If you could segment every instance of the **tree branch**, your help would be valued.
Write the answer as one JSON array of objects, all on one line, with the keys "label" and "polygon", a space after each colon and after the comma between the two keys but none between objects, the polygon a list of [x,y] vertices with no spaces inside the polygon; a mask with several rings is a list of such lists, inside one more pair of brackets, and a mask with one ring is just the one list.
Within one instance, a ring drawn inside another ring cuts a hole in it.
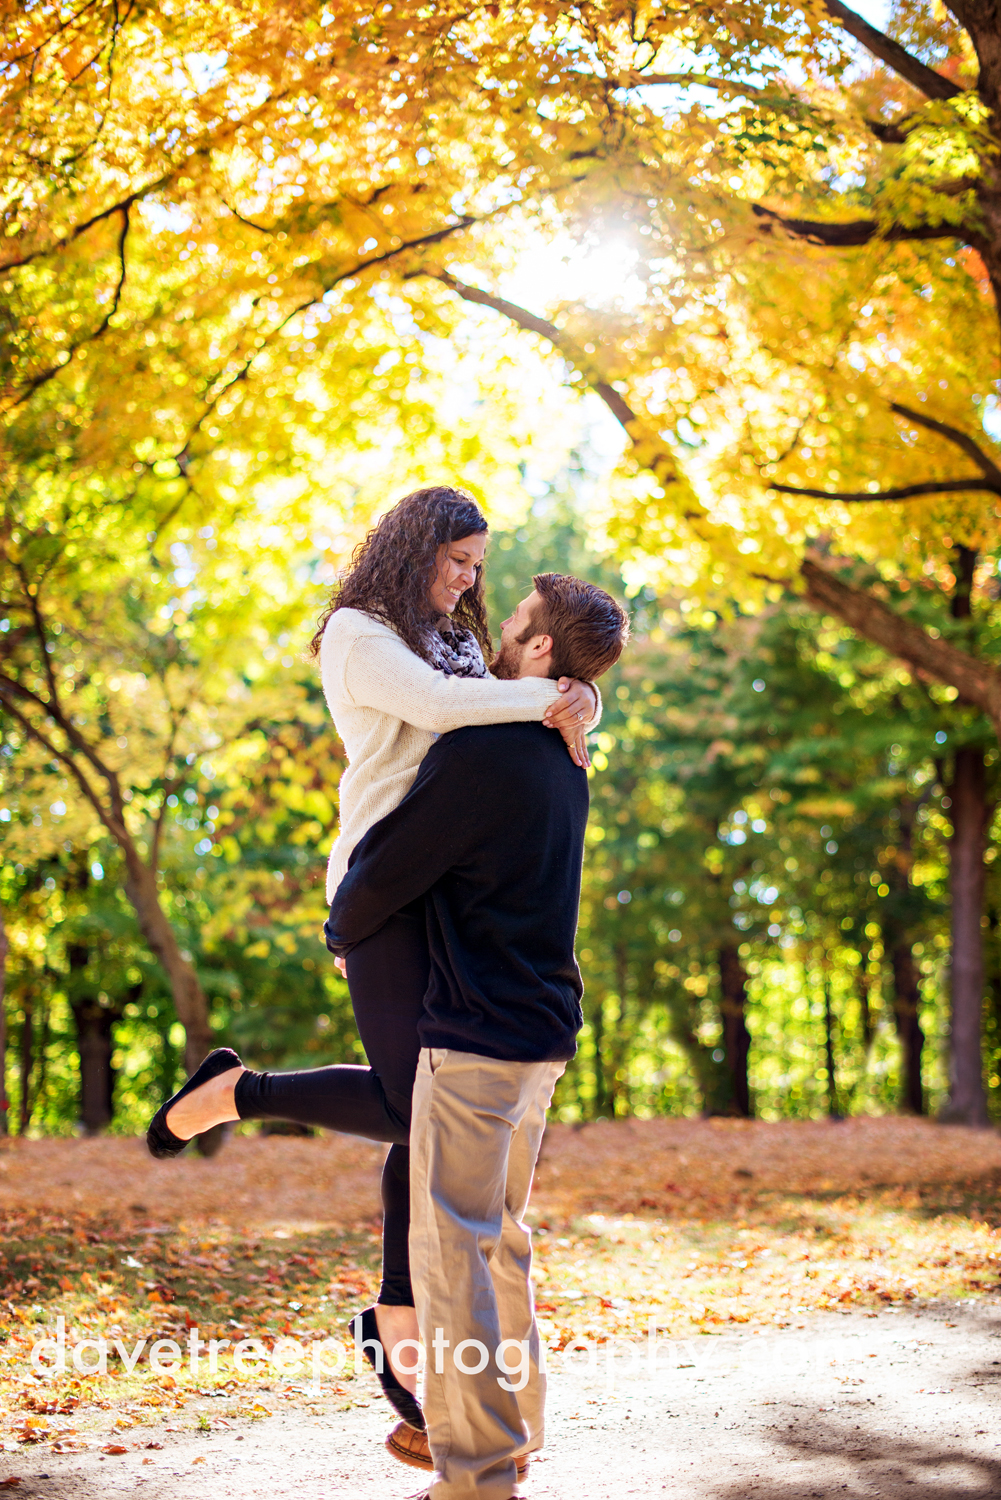
[{"label": "tree branch", "polygon": [[814,608],[842,619],[865,638],[879,645],[889,653],[939,681],[955,687],[962,696],[988,714],[1001,733],[1001,670],[944,640],[935,638],[919,626],[902,618],[867,591],[847,583],[830,570],[821,565],[815,556],[809,556],[801,563],[801,576],[805,579],[807,600]]},{"label": "tree branch", "polygon": [[[124,803],[117,774],[105,764],[76,728],[57,702],[49,702],[13,678],[3,674],[0,678],[0,690],[6,685],[8,701],[11,691],[35,706],[62,731],[71,747],[84,757],[98,775],[102,777],[108,785],[113,812],[124,828]],[[58,752],[61,759],[67,760],[66,752]]]},{"label": "tree branch", "polygon": [[645,74],[633,71],[608,80],[614,87],[628,90],[648,86],[658,86],[703,87],[756,99],[773,99],[775,95],[770,95],[763,88],[742,82],[693,73]]},{"label": "tree branch", "polygon": [[[159,866],[159,854],[164,822],[167,811],[167,798],[175,793],[187,778],[186,774],[172,777],[168,773],[172,763],[181,725],[187,716],[187,709],[177,710],[170,704],[170,735],[164,750],[164,772],[161,778],[163,795],[157,815],[153,821],[154,828],[151,844],[149,868],[156,873]],[[166,683],[162,672],[160,678],[162,690],[167,697]]]},{"label": "tree branch", "polygon": [[973,476],[967,479],[918,482],[914,484],[870,492],[843,492],[799,487],[775,483],[767,486],[776,492],[846,503],[856,503],[898,501],[931,494],[973,491],[993,493],[1001,496],[1001,477],[995,482]]},{"label": "tree branch", "polygon": [[[0,272],[19,268],[35,260],[58,252],[66,248],[92,227],[118,213],[130,211],[134,204],[165,188],[182,172],[190,172],[195,161],[209,159],[215,150],[262,115],[266,109],[282,102],[291,91],[286,88],[270,94],[237,120],[226,119],[215,132],[205,131],[201,144],[195,146],[178,162],[172,165],[159,177],[141,186],[48,244],[27,252],[14,259],[0,262]],[[24,234],[9,237],[17,243],[24,242]]]},{"label": "tree branch", "polygon": [[78,225],[69,233],[49,245],[23,255],[20,258],[0,263],[0,271],[6,271],[20,268],[38,259],[65,249],[77,239],[96,225],[120,213],[128,214],[134,204],[148,194],[166,185],[179,169],[173,169],[159,179],[137,190]]},{"label": "tree branch", "polygon": [[951,223],[928,224],[911,227],[898,225],[880,226],[876,220],[860,220],[843,223],[788,218],[760,204],[752,204],[752,213],[767,221],[762,227],[768,233],[776,223],[793,235],[819,245],[842,248],[866,245],[875,240],[890,242],[950,238],[972,243],[972,232],[964,226]]},{"label": "tree branch", "polygon": [[[676,456],[657,430],[656,424],[636,413],[604,375],[593,359],[568,335],[551,323],[500,297],[460,282],[444,270],[421,269],[407,274],[404,279],[423,275],[439,281],[465,300],[488,307],[507,317],[520,327],[549,341],[583,377],[620,423],[630,440],[636,462],[651,473],[661,486],[686,483],[679,471]],[[684,519],[712,529],[704,510],[692,508],[682,511]]]},{"label": "tree branch", "polygon": [[902,45],[871,25],[839,0],[823,0],[830,15],[840,22],[841,26],[879,60],[929,98],[936,99],[947,99],[962,93],[963,89],[910,54]]},{"label": "tree branch", "polygon": [[117,256],[119,264],[119,272],[110,307],[98,327],[88,334],[82,336],[65,351],[67,356],[63,361],[40,372],[25,383],[18,395],[6,405],[5,410],[12,410],[26,401],[40,388],[68,366],[79,349],[99,339],[107,330],[113,317],[119,306],[126,279],[125,245],[130,225],[129,209],[125,207],[122,211],[122,224],[117,243]]},{"label": "tree branch", "polygon": [[48,34],[39,45],[30,49],[26,53],[17,54],[9,59],[7,65],[16,64],[31,58],[37,58],[49,43],[79,20],[90,10],[94,8],[98,0],[87,0],[80,10],[71,14],[57,26],[54,31]]},{"label": "tree branch", "polygon": [[16,564],[16,570],[22,585],[22,591],[28,599],[36,636],[42,655],[51,702],[57,722],[62,722],[63,715],[56,678],[49,649],[49,643],[37,587],[32,591],[28,584],[24,569],[20,564]]},{"label": "tree branch", "polygon": [[550,322],[505,299],[461,282],[445,271],[417,271],[410,276],[427,275],[447,286],[464,300],[491,308],[505,316],[522,328],[542,337],[552,344],[572,363],[584,371],[592,387],[627,432],[637,417],[624,399],[609,383],[591,375],[586,357],[570,338]]},{"label": "tree branch", "polygon": [[919,496],[939,493],[986,492],[1001,496],[1001,469],[973,439],[961,430],[899,403],[891,402],[890,409],[897,415],[942,437],[956,446],[974,461],[983,476],[918,482],[912,484],[874,491],[840,492],[772,483],[769,488],[781,493],[846,503],[861,503],[905,500]]},{"label": "tree branch", "polygon": [[277,233],[277,229],[258,224],[242,215],[223,197],[219,197],[225,208],[241,223],[256,231],[269,236]]},{"label": "tree branch", "polygon": [[101,822],[123,848],[128,844],[131,848],[131,840],[123,822],[113,817],[104,806],[102,800],[72,755],[62,750],[19,709],[13,699],[13,692],[24,693],[19,684],[5,675],[0,675],[0,700],[11,717],[20,724],[25,733],[39,744],[56,760],[62,763],[78,783],[85,798],[94,809]]},{"label": "tree branch", "polygon": [[915,112],[910,112],[891,122],[872,119],[865,119],[866,126],[875,137],[885,144],[901,144],[905,142],[909,133],[919,122],[919,115]]},{"label": "tree branch", "polygon": [[[239,369],[212,393],[204,398],[204,409],[188,429],[182,445],[174,457],[187,487],[179,498],[156,524],[154,529],[158,533],[173,519],[195,487],[188,473],[190,444],[223,396],[248,378],[254,363],[293,318],[319,303],[324,295],[338,284],[371,268],[389,261],[409,250],[437,243],[477,222],[474,217],[465,216],[453,224],[403,243],[395,248],[349,267],[324,280],[322,292],[307,299],[290,310],[262,337],[262,341],[243,361]],[[207,385],[209,391],[216,382],[213,378]],[[152,460],[145,467],[152,468]]]},{"label": "tree branch", "polygon": [[891,410],[908,420],[933,432],[951,442],[972,459],[987,479],[991,480],[995,486],[1001,488],[1001,469],[979,446],[974,439],[959,429],[894,401],[891,405]]}]

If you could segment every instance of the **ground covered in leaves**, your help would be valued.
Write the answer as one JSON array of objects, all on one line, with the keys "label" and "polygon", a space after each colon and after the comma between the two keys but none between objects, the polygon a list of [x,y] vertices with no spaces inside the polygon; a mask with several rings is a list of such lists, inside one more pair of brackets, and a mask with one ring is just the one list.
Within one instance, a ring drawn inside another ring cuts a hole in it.
[{"label": "ground covered in leaves", "polygon": [[[214,1159],[153,1163],[140,1140],[6,1140],[0,1150],[0,1427],[5,1449],[43,1443],[59,1453],[95,1446],[108,1454],[143,1445],[142,1426],[164,1421],[203,1431],[296,1405],[326,1413],[373,1400],[371,1377],[355,1373],[344,1324],[374,1296],[378,1281],[380,1147],[343,1138],[236,1137]],[[716,1333],[733,1324],[785,1328],[826,1309],[869,1311],[932,1299],[986,1299],[1001,1292],[1001,1136],[909,1120],[874,1119],[844,1122],[626,1121],[575,1128],[556,1125],[547,1134],[533,1205],[540,1322],[550,1347],[645,1334],[652,1323],[667,1337]],[[66,1370],[52,1370],[55,1341],[61,1317],[67,1343]],[[229,1344],[189,1355],[193,1334]],[[240,1370],[233,1363],[233,1344],[253,1339]],[[105,1341],[106,1373],[96,1366]]]}]

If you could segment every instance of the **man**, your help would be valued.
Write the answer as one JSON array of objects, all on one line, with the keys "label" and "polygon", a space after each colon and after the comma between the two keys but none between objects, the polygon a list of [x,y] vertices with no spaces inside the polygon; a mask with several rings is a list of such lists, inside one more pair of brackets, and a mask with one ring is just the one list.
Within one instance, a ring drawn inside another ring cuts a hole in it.
[{"label": "man", "polygon": [[[444,736],[430,750],[407,797],[360,841],[332,905],[326,928],[328,947],[342,956],[408,903],[426,892],[431,975],[425,1000],[411,1134],[411,1265],[419,1324],[427,1358],[423,1410],[435,1469],[431,1500],[506,1500],[518,1493],[516,1460],[543,1444],[544,1377],[530,1284],[530,1233],[523,1220],[552,1091],[576,1047],[582,986],[574,952],[588,796],[586,773],[567,756],[562,740],[534,722],[460,729]],[[534,591],[503,625],[497,675],[596,678],[618,659],[629,631],[624,611],[606,592],[579,580],[552,574],[536,577]]]}]

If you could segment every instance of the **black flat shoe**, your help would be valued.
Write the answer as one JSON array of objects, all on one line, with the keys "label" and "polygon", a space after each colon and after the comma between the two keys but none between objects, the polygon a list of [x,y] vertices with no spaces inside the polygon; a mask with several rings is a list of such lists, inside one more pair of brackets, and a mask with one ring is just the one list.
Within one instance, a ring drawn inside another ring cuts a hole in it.
[{"label": "black flat shoe", "polygon": [[[348,1327],[356,1343],[360,1343],[363,1351],[376,1373],[385,1395],[400,1417],[411,1427],[419,1431],[425,1431],[425,1419],[418,1399],[403,1386],[392,1371],[387,1353],[380,1338],[374,1307],[369,1307],[350,1320]],[[376,1352],[382,1355],[377,1364]]]},{"label": "black flat shoe", "polygon": [[166,1125],[166,1114],[177,1102],[203,1083],[233,1068],[242,1066],[242,1061],[233,1050],[225,1047],[213,1050],[203,1061],[195,1072],[180,1089],[158,1109],[147,1130],[147,1145],[152,1156],[159,1159],[176,1157],[190,1144],[190,1140],[177,1137]]}]

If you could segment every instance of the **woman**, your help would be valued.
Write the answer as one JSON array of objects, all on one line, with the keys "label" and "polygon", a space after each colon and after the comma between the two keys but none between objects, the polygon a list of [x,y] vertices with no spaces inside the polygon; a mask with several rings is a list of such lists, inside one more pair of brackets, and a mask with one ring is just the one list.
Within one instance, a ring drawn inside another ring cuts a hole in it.
[{"label": "woman", "polygon": [[[489,676],[483,653],[490,648],[481,577],[488,525],[470,496],[451,487],[431,487],[410,493],[385,515],[357,550],[312,638],[312,654],[320,659],[325,696],[349,761],[340,783],[340,828],[328,862],[327,898],[332,899],[355,845],[368,829],[401,802],[437,734],[467,725],[537,719],[561,732],[577,765],[588,765],[585,734],[600,705],[594,684],[533,678],[498,682]],[[397,1342],[418,1339],[409,1272],[409,1131],[412,1090],[419,1050],[417,1028],[430,967],[422,900],[403,910],[349,955],[345,968],[358,1028],[370,1066],[341,1065],[287,1074],[254,1074],[228,1048],[212,1052],[184,1087],[156,1113],[147,1137],[154,1156],[176,1156],[192,1137],[222,1121],[278,1117],[390,1142],[382,1179],[384,1213],[383,1280],[376,1306],[362,1314],[362,1337],[380,1341],[390,1356],[381,1376],[385,1392],[407,1423],[422,1428],[415,1370],[393,1357]]]}]

